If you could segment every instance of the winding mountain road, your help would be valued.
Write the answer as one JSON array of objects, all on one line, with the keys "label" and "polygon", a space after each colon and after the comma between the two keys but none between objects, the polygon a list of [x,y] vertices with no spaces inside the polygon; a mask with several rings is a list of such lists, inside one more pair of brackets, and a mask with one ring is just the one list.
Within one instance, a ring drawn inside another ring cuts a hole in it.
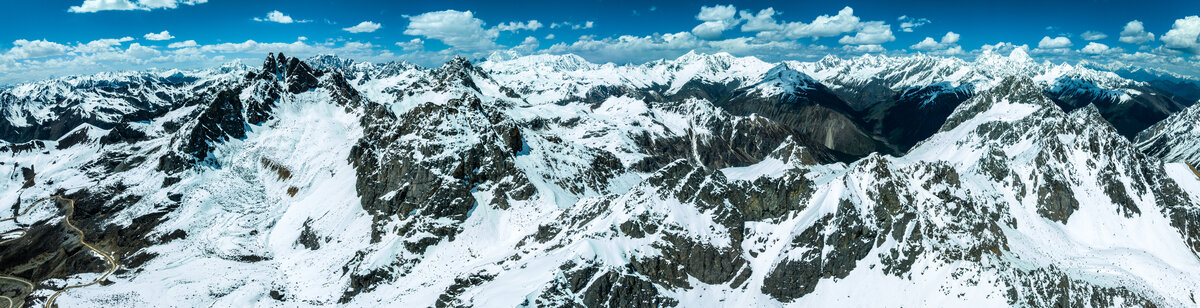
[{"label": "winding mountain road", "polygon": [[[117,264],[110,254],[105,253],[85,241],[86,236],[85,232],[78,228],[71,222],[70,218],[73,214],[75,200],[61,197],[61,195],[56,195],[51,197],[41,199],[35,202],[12,218],[0,219],[0,222],[12,220],[14,221],[21,216],[25,215],[32,209],[42,202],[52,199],[56,199],[68,202],[67,203],[66,213],[63,218],[63,222],[69,227],[79,234],[79,243],[103,257],[109,264],[109,269],[102,275],[90,283],[67,286],[55,292],[43,306],[49,308],[54,306],[54,302],[57,297],[64,292],[71,289],[80,288],[98,284],[114,272],[117,268]],[[14,280],[25,284],[28,288],[31,294],[34,289],[33,283],[21,278],[13,276],[0,276],[0,279]],[[6,240],[0,241],[0,245],[19,239],[26,234],[24,230],[18,230],[22,236]],[[13,299],[5,296],[0,296],[2,299],[6,300],[8,304],[7,308],[14,308],[15,303]],[[15,231],[11,231],[4,234],[13,234],[18,233]]]}]

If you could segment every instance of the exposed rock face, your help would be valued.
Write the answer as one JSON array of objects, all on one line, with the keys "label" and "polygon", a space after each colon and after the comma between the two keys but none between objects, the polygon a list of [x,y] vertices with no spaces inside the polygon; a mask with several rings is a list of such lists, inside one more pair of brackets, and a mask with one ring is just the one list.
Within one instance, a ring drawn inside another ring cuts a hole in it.
[{"label": "exposed rock face", "polygon": [[1147,85],[1137,86],[1132,90],[1137,91],[1138,95],[1130,95],[1122,92],[1106,90],[1097,85],[1093,81],[1066,77],[1064,76],[1055,81],[1056,86],[1047,90],[1047,95],[1066,111],[1071,111],[1091,105],[1098,109],[1100,115],[1104,118],[1123,136],[1132,140],[1139,133],[1151,126],[1188,107],[1192,102],[1173,99],[1169,94]]},{"label": "exposed rock face", "polygon": [[1195,128],[1197,122],[1200,118],[1200,105],[1193,105],[1183,111],[1179,112],[1139,133],[1134,140],[1139,148],[1148,155],[1160,158],[1168,162],[1185,162],[1195,166],[1200,165],[1200,131]]},{"label": "exposed rock face", "polygon": [[[471,193],[476,190],[494,190],[493,207],[506,208],[509,199],[526,201],[533,193],[533,188],[525,177],[514,168],[513,159],[522,146],[520,132],[511,122],[492,115],[499,114],[502,107],[483,101],[474,95],[466,94],[443,104],[425,103],[398,117],[379,104],[368,104],[365,110],[370,116],[363,118],[361,125],[367,130],[351,151],[349,159],[358,172],[356,189],[362,198],[362,207],[375,217],[374,222],[380,227],[396,216],[404,222],[399,233],[407,237],[405,247],[413,253],[422,254],[426,248],[445,239],[452,241],[461,228],[460,224],[480,203]],[[424,86],[441,89],[455,85],[472,85],[472,65],[461,59],[447,64],[434,73],[435,82]],[[382,228],[375,228],[372,238],[377,240]],[[445,218],[458,223],[444,223]]]},{"label": "exposed rock face", "polygon": [[[86,235],[82,239],[117,257],[122,268],[100,285],[71,290],[62,300],[81,305],[156,306],[163,291],[200,289],[172,304],[238,306],[251,297],[257,305],[371,306],[383,302],[406,306],[691,307],[719,302],[731,306],[820,306],[835,302],[852,306],[920,306],[932,301],[954,305],[1190,307],[1200,290],[1189,281],[1200,269],[1200,205],[1200,180],[1185,170],[1142,153],[1124,138],[1097,101],[1123,89],[1100,82],[1055,92],[1026,75],[1048,73],[1015,57],[1002,63],[1020,71],[965,69],[961,60],[909,59],[914,68],[864,76],[827,58],[816,64],[848,71],[836,74],[801,63],[768,63],[755,59],[690,53],[683,57],[635,66],[594,65],[572,56],[491,57],[520,64],[474,63],[459,57],[434,70],[402,63],[370,64],[323,56],[311,63],[272,53],[260,68],[228,70],[221,78],[179,79],[187,99],[143,105],[104,126],[88,125],[60,133],[59,138],[0,144],[1,167],[10,173],[0,181],[0,201],[21,210],[30,197],[57,193],[76,201],[73,220]],[[34,306],[62,278],[76,279],[104,269],[104,260],[83,252],[54,221],[65,214],[47,210],[35,222],[19,221],[30,233],[0,250],[0,267],[37,283],[33,293],[0,280],[0,294]],[[947,80],[960,74],[988,82]],[[887,58],[858,58],[890,66]],[[872,296],[861,296],[864,284],[874,287]]]},{"label": "exposed rock face", "polygon": [[244,138],[246,134],[245,125],[245,119],[243,115],[244,107],[236,92],[232,90],[227,90],[219,93],[213,102],[209,104],[199,116],[187,139],[183,140],[180,150],[193,157],[200,162],[204,161],[209,157],[213,144],[220,143],[230,138]]}]

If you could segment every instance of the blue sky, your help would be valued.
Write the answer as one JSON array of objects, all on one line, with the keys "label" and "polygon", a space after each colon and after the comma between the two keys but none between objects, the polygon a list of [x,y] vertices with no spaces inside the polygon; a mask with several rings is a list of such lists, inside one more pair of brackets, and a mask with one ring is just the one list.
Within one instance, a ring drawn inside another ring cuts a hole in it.
[{"label": "blue sky", "polygon": [[594,62],[638,63],[658,58],[674,58],[690,50],[760,57],[769,60],[814,60],[827,54],[853,56],[865,53],[904,54],[916,52],[970,58],[985,50],[1027,49],[1033,56],[1056,62],[1094,61],[1132,63],[1194,73],[1200,55],[1200,0],[1149,1],[923,1],[903,4],[896,1],[731,1],[709,2],[657,1],[361,1],[107,0],[63,0],[55,1],[8,1],[0,19],[0,84],[64,75],[128,69],[205,67],[241,58],[252,65],[271,50],[302,56],[330,53],[365,61],[405,60],[432,67],[457,54],[478,59],[498,50],[520,53],[574,53]]}]

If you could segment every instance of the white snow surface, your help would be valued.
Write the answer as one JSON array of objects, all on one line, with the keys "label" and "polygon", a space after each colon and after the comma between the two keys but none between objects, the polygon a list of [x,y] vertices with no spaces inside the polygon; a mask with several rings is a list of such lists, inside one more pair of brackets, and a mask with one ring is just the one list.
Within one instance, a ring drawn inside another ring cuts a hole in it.
[{"label": "white snow surface", "polygon": [[[717,214],[645,180],[656,175],[623,170],[606,186],[573,191],[561,182],[581,179],[596,157],[607,152],[627,167],[647,156],[631,137],[644,133],[656,138],[710,135],[701,119],[737,120],[701,98],[666,107],[638,97],[610,96],[595,105],[576,100],[601,87],[658,87],[668,95],[692,81],[749,85],[770,96],[823,83],[830,87],[853,87],[875,77],[889,80],[893,89],[944,82],[954,85],[971,84],[983,95],[959,106],[958,115],[991,98],[988,108],[922,142],[903,157],[873,155],[849,164],[807,165],[772,157],[750,165],[691,172],[721,173],[730,184],[798,176],[812,181],[812,195],[783,217],[747,222],[741,247],[750,274],[744,285],[706,284],[689,276],[690,289],[658,289],[684,307],[773,306],[913,307],[918,306],[1009,306],[1007,295],[1014,273],[1053,267],[1070,279],[1099,287],[1124,287],[1165,307],[1192,307],[1200,293],[1200,259],[1165,213],[1167,207],[1152,193],[1135,189],[1141,167],[1157,170],[1185,193],[1188,208],[1200,208],[1200,180],[1182,164],[1127,162],[1116,154],[1098,155],[1087,150],[1088,140],[1118,137],[1084,110],[1067,114],[1046,101],[1023,101],[989,93],[1013,75],[1028,76],[1038,87],[1054,87],[1064,76],[1091,80],[1103,90],[1128,93],[1133,82],[1078,66],[1034,63],[1018,51],[1008,57],[987,53],[972,63],[953,58],[864,56],[855,58],[772,64],[750,57],[694,54],[640,65],[593,64],[573,55],[495,56],[477,65],[487,74],[470,76],[477,88],[411,91],[411,85],[430,76],[430,71],[408,66],[356,63],[344,70],[365,99],[385,105],[393,115],[403,115],[422,103],[445,104],[464,95],[507,106],[502,117],[521,123],[542,119],[552,120],[544,130],[522,130],[526,150],[511,159],[536,189],[534,197],[502,209],[491,205],[492,193],[473,191],[477,203],[453,241],[442,240],[418,256],[402,248],[406,239],[390,231],[375,241],[370,237],[373,217],[360,206],[354,167],[347,160],[351,148],[363,135],[362,110],[335,105],[328,90],[321,88],[282,97],[268,122],[249,126],[248,136],[215,145],[216,165],[186,171],[170,190],[184,197],[151,234],[152,238],[183,229],[187,237],[143,249],[158,256],[134,271],[112,276],[110,285],[69,290],[58,298],[59,306],[222,307],[430,307],[461,277],[485,272],[495,277],[464,290],[455,298],[476,307],[524,306],[563,275],[559,267],[568,262],[598,264],[602,269],[625,269],[634,259],[661,256],[662,232],[635,239],[615,230],[640,216],[695,242],[726,249],[733,245],[732,235],[717,221]],[[843,278],[820,279],[813,292],[793,301],[781,301],[761,291],[771,270],[806,253],[790,242],[825,217],[836,216],[843,201],[849,201],[864,220],[872,220],[882,184],[896,187],[929,230],[943,231],[944,241],[928,240],[906,276],[885,274],[881,260],[888,250],[905,245],[888,236]],[[153,163],[101,178],[88,176],[85,165],[109,151],[125,151],[154,160],[174,144],[163,123],[192,114],[196,106],[181,107],[139,127],[154,137],[140,143],[101,146],[96,140],[108,131],[87,125],[90,142],[57,150],[58,141],[46,141],[46,150],[4,154],[9,176],[0,181],[0,204],[26,205],[59,189],[74,190],[118,182],[137,183],[127,191],[145,198],[107,220],[122,226],[171,202]],[[954,231],[968,205],[999,212],[1016,224],[1000,224],[1007,249],[976,262],[944,259],[942,253],[965,250],[979,240],[978,234]],[[1063,223],[1038,213],[1037,177],[1048,170],[1067,176],[1080,207]],[[23,85],[7,90],[25,101],[45,101],[44,93],[72,93],[69,88],[87,80],[126,80],[139,74],[72,78]],[[419,259],[401,275],[340,303],[353,275],[394,267],[397,260]],[[1125,216],[1105,192],[1098,166],[1115,165],[1117,178],[1141,213]],[[50,119],[52,105],[6,105],[3,114],[15,126]],[[1010,176],[998,182],[978,166],[992,149],[1004,155]],[[125,108],[99,92],[78,97],[81,112],[105,116],[96,107]],[[531,239],[541,226],[559,225],[578,217],[589,217],[542,244]],[[999,123],[1034,129],[1012,133],[1011,141],[988,140],[978,133]],[[321,248],[308,250],[297,242],[306,227],[320,236]],[[954,169],[961,185],[938,184],[933,168]],[[38,185],[24,189],[18,166],[36,166]],[[1046,136],[1039,128],[1079,128],[1078,134]],[[442,136],[447,144],[470,143],[476,135]],[[229,70],[204,78],[233,80],[245,71]],[[1046,151],[1063,148],[1062,160],[1043,161]],[[263,161],[290,169],[291,176],[283,179]],[[66,281],[89,281],[95,274],[79,274]],[[280,289],[287,301],[277,301],[267,294]],[[259,262],[239,261],[244,256],[266,257]],[[517,92],[520,98],[506,97],[505,88]],[[891,178],[879,178],[879,170],[890,170]],[[1134,148],[1122,138],[1118,149]]]}]

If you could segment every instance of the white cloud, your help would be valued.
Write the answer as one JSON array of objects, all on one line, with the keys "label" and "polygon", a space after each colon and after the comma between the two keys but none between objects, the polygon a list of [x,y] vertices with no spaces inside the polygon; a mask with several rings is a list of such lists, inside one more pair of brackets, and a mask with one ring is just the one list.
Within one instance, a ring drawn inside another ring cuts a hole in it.
[{"label": "white cloud", "polygon": [[813,38],[824,37],[831,37],[854,31],[860,28],[860,18],[853,15],[853,9],[849,7],[843,7],[836,16],[823,15],[819,16],[811,23],[807,24],[800,22],[787,23],[785,26],[784,32],[787,38],[800,38],[809,37]]},{"label": "white cloud", "polygon": [[115,50],[114,46],[118,46],[125,42],[135,40],[131,37],[125,37],[117,39],[97,39],[83,44],[79,44],[72,49],[72,53],[94,53],[109,52]]},{"label": "white cloud", "polygon": [[931,37],[925,37],[925,39],[918,43],[909,47],[917,50],[924,50],[926,51],[931,50],[935,50],[940,48],[940,44]]},{"label": "white cloud", "polygon": [[353,33],[368,33],[376,31],[382,27],[380,24],[370,21],[364,21],[352,27],[343,28],[343,30]]},{"label": "white cloud", "polygon": [[900,16],[897,20],[901,22],[899,27],[902,32],[913,32],[915,27],[916,28],[930,23],[930,20],[923,18],[914,18],[903,15],[905,16]]},{"label": "white cloud", "polygon": [[370,43],[357,42],[351,41],[353,42],[348,42],[343,45],[343,49],[356,50],[369,49],[379,47],[375,45]]},{"label": "white cloud", "polygon": [[1086,54],[1103,54],[1109,51],[1110,47],[1104,44],[1093,42],[1088,42],[1090,43],[1079,51]]},{"label": "white cloud", "polygon": [[710,7],[702,6],[699,14],[695,18],[702,21],[732,21],[737,13],[736,8],[732,5],[721,6],[721,5]]},{"label": "white cloud", "polygon": [[193,40],[188,40],[181,42],[177,42],[169,44],[167,47],[172,49],[179,48],[194,47],[198,46],[197,42]]},{"label": "white cloud", "polygon": [[865,44],[867,45],[848,46],[844,46],[843,49],[849,51],[859,53],[875,53],[887,51],[882,46],[875,44]]},{"label": "white cloud", "polygon": [[952,32],[947,32],[943,37],[941,40],[942,45],[943,44],[955,44],[959,41],[960,37],[960,35],[956,33]]},{"label": "white cloud", "polygon": [[515,32],[520,30],[524,30],[535,31],[544,26],[543,24],[536,20],[531,20],[527,22],[516,22],[502,23],[496,26],[496,29],[500,31],[510,31]]},{"label": "white cloud", "polygon": [[759,11],[757,14],[753,14],[749,11],[742,11],[739,13],[740,19],[745,20],[745,24],[742,24],[741,31],[746,32],[775,31],[782,29],[784,27],[777,23],[773,16],[777,14],[775,10],[770,7]]},{"label": "white cloud", "polygon": [[1108,35],[1104,33],[1095,31],[1087,31],[1080,35],[1084,40],[1089,41],[1099,40],[1104,39],[1108,37]]},{"label": "white cloud", "polygon": [[[822,15],[815,18],[811,23],[797,22],[777,22],[774,16],[779,14],[772,8],[765,9],[756,14],[746,11],[742,11],[737,22],[745,21],[746,23],[742,28],[742,32],[758,32],[755,36],[758,40],[779,41],[809,38],[816,40],[822,37],[832,37],[845,34],[851,34],[840,38],[838,43],[852,45],[876,45],[895,40],[890,25],[882,21],[863,21],[854,14],[853,8],[847,6],[838,11],[836,15]],[[928,23],[927,19],[917,19],[902,16],[898,19],[906,22],[909,29]],[[706,34],[701,31],[694,31],[697,35]],[[699,26],[695,30],[707,30]]]},{"label": "white cloud", "polygon": [[148,40],[155,41],[169,40],[175,38],[174,36],[170,35],[168,31],[165,30],[159,33],[148,33],[144,35],[144,38]]},{"label": "white cloud", "polygon": [[1170,30],[1160,37],[1164,47],[1169,49],[1176,50],[1195,55],[1200,55],[1200,16],[1193,15],[1175,21]]},{"label": "white cloud", "polygon": [[1030,50],[1029,46],[1025,44],[1020,45],[1016,45],[1008,42],[1001,42],[994,44],[985,44],[981,46],[980,51],[983,52],[992,52],[1000,54],[1009,54],[1016,50],[1021,50],[1023,54],[1027,55]]},{"label": "white cloud", "polygon": [[513,48],[513,50],[526,54],[534,52],[539,46],[539,42],[535,37],[529,36],[524,39],[521,44]]},{"label": "white cloud", "polygon": [[564,28],[568,28],[576,30],[581,29],[589,29],[594,27],[594,21],[586,21],[583,23],[578,24],[570,22],[560,22],[552,23],[550,26],[551,29]]},{"label": "white cloud", "polygon": [[209,0],[139,0],[138,3],[139,5],[148,9],[156,9],[161,8],[172,9],[177,8],[178,3],[179,4],[193,5],[198,4],[205,3]]},{"label": "white cloud", "polygon": [[695,36],[705,40],[718,40],[723,38],[723,32],[738,25],[742,20],[734,17],[737,13],[736,8],[732,5],[721,6],[721,5],[711,7],[702,6],[700,12],[694,18],[704,22],[692,28],[691,33]]},{"label": "white cloud", "polygon": [[689,32],[644,36],[632,36],[628,35],[600,40],[595,40],[590,37],[582,37],[577,41],[571,44],[559,43],[549,47],[546,51],[550,53],[575,53],[596,61],[635,62],[658,58],[665,58],[679,55],[686,51],[695,49],[701,46],[702,42]]},{"label": "white cloud", "polygon": [[287,24],[294,23],[307,23],[312,21],[310,20],[295,20],[288,15],[277,10],[275,10],[267,13],[266,18],[262,18],[256,17],[252,20],[263,22],[273,22]]},{"label": "white cloud", "polygon": [[144,46],[138,43],[131,43],[127,50],[125,51],[125,55],[130,57],[134,59],[147,59],[159,56],[161,53],[157,50],[150,47]]},{"label": "white cloud", "polygon": [[415,38],[411,40],[406,42],[398,42],[395,44],[403,49],[401,50],[408,52],[419,51],[424,49],[424,41],[419,38]]},{"label": "white cloud", "polygon": [[75,13],[88,13],[112,10],[135,10],[172,9],[177,8],[179,4],[192,5],[205,3],[209,0],[138,0],[136,3],[129,0],[85,0],[78,6],[71,6],[67,11]]},{"label": "white cloud", "polygon": [[928,37],[914,45],[909,47],[916,50],[926,51],[953,50],[961,51],[961,47],[956,45],[960,38],[959,34],[952,32],[947,32],[941,39],[941,41],[935,41],[932,37]]},{"label": "white cloud", "polygon": [[20,39],[13,42],[14,47],[5,54],[15,59],[23,59],[36,58],[61,55],[68,51],[70,47],[58,43],[41,40],[27,41],[29,40]]},{"label": "white cloud", "polygon": [[1145,31],[1143,23],[1137,20],[1133,20],[1126,24],[1120,34],[1119,41],[1124,43],[1133,44],[1141,44],[1155,40],[1155,34]]},{"label": "white cloud", "polygon": [[1061,37],[1051,38],[1045,35],[1038,44],[1038,49],[1061,49],[1071,47],[1072,45],[1071,41],[1066,37]]},{"label": "white cloud", "polygon": [[544,38],[547,40],[552,40],[556,37],[555,36],[552,32],[551,34],[549,34]]},{"label": "white cloud", "polygon": [[493,28],[488,30],[483,27],[484,22],[476,17],[469,11],[445,10],[447,11],[430,12],[415,16],[408,17],[410,22],[404,34],[439,40],[459,50],[476,51],[491,49],[497,46],[494,41],[498,35],[498,30]]},{"label": "white cloud", "polygon": [[692,34],[702,39],[709,40],[717,40],[723,38],[723,32],[734,25],[721,21],[706,21],[694,27],[691,31]]},{"label": "white cloud", "polygon": [[854,36],[844,36],[838,41],[840,44],[853,45],[876,45],[888,42],[894,41],[895,39],[890,26],[880,21],[865,22]]}]

